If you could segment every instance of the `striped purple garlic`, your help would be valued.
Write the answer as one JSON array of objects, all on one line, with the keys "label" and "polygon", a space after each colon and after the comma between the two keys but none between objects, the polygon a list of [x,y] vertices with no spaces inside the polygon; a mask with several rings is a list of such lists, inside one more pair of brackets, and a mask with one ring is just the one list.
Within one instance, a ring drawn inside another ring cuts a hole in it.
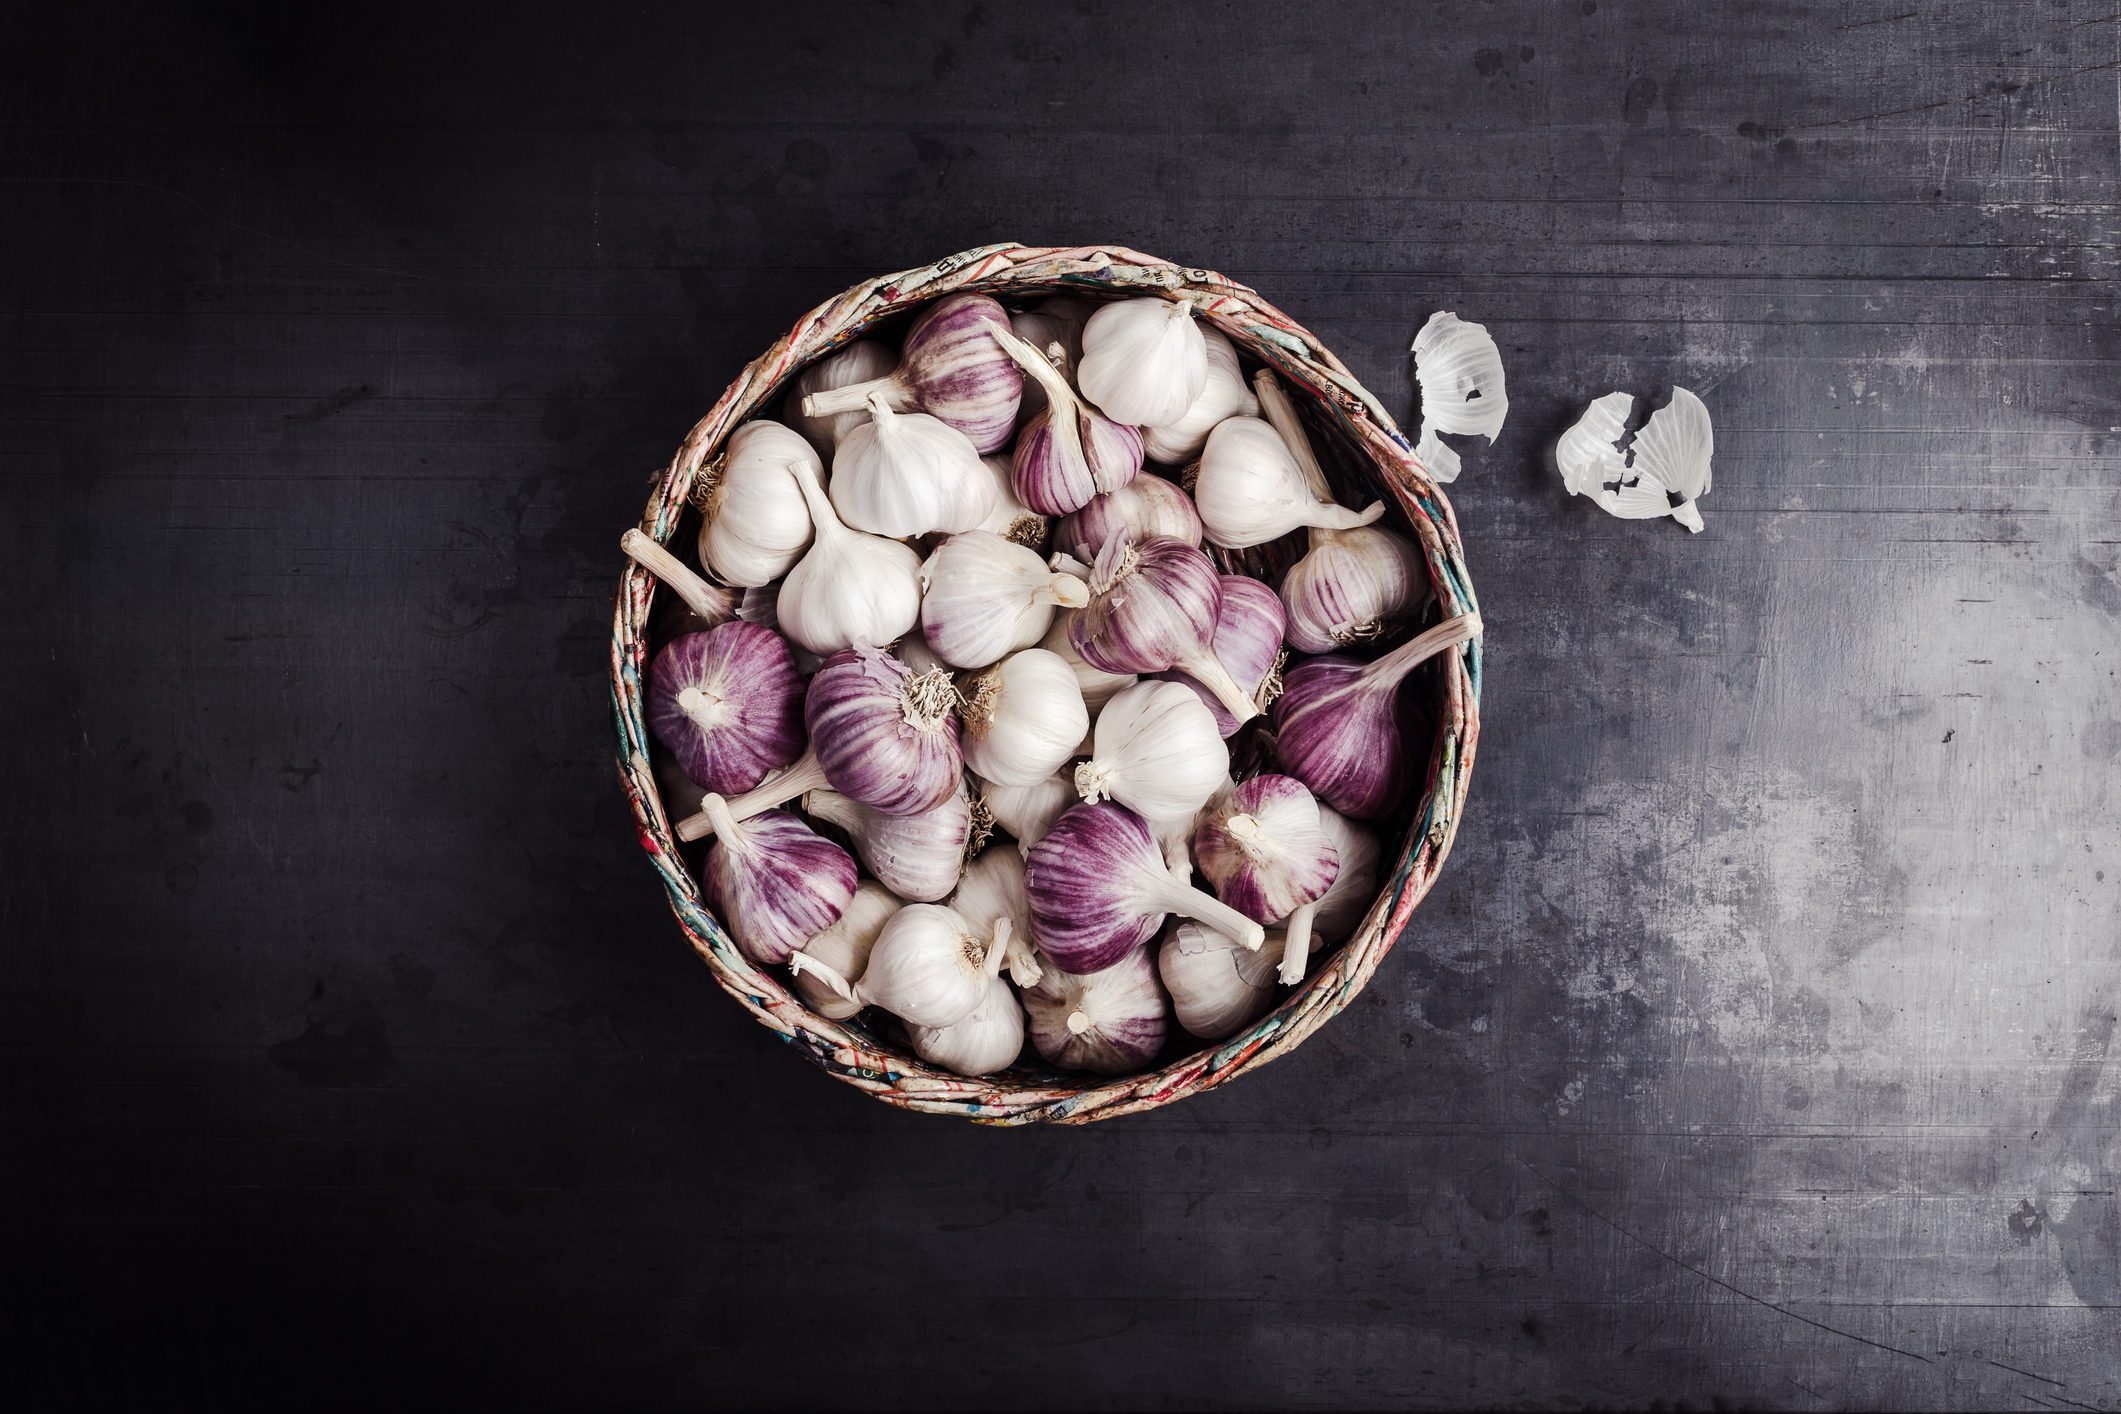
[{"label": "striped purple garlic", "polygon": [[1268,774],[1250,778],[1219,794],[1201,814],[1193,834],[1193,859],[1219,899],[1260,923],[1277,922],[1325,895],[1340,871],[1339,850],[1324,829],[1317,800],[1302,783],[1286,775]]},{"label": "striped purple garlic", "polygon": [[1284,574],[1279,596],[1286,610],[1288,643],[1306,653],[1327,653],[1386,636],[1417,608],[1428,591],[1427,567],[1420,550],[1401,536],[1373,525],[1342,530],[1312,529],[1309,551]]},{"label": "striped purple garlic", "polygon": [[1176,484],[1160,476],[1145,473],[1118,489],[1095,497],[1062,521],[1055,539],[1058,548],[1087,562],[1094,561],[1105,544],[1123,528],[1138,542],[1157,536],[1169,536],[1199,548],[1203,537],[1203,525],[1190,497]]},{"label": "striped purple garlic", "polygon": [[1090,579],[1091,602],[1074,616],[1070,626],[1071,640],[1084,661],[1105,672],[1148,674],[1179,668],[1205,687],[1239,724],[1259,715],[1259,707],[1211,651],[1222,594],[1221,578],[1202,550],[1170,537],[1148,537],[1137,544],[1123,529],[1102,547]]},{"label": "striped purple garlic", "polygon": [[[1282,600],[1265,584],[1248,576],[1224,575],[1219,578],[1222,592],[1211,647],[1216,659],[1262,711],[1280,692],[1280,667],[1285,658],[1282,644],[1286,621]],[[1180,670],[1159,675],[1192,688],[1213,712],[1219,732],[1226,740],[1234,736],[1242,725],[1207,688]]]},{"label": "striped purple garlic", "polygon": [[1034,1047],[1045,1060],[1060,1068],[1115,1075],[1144,1069],[1162,1049],[1168,1030],[1167,1009],[1148,950],[1136,947],[1108,967],[1088,974],[1074,974],[1054,968],[1046,968],[1037,984],[1023,989],[1022,998]]},{"label": "striped purple garlic", "polygon": [[746,822],[733,819],[723,798],[712,793],[703,799],[703,811],[713,821],[716,837],[702,869],[703,894],[746,957],[764,966],[785,963],[811,938],[837,922],[853,898],[857,880],[856,862],[845,850],[819,836],[793,814],[773,810]]},{"label": "striped purple garlic", "polygon": [[1079,510],[1098,495],[1110,493],[1134,481],[1141,472],[1144,456],[1141,429],[1111,420],[1084,401],[1044,355],[1006,331],[995,336],[1004,350],[1044,392],[1047,406],[1027,419],[1018,431],[1012,458],[1012,484],[1018,499],[1033,510],[1048,515],[1064,515]]},{"label": "striped purple garlic", "polygon": [[1139,815],[1112,802],[1078,805],[1064,813],[1026,857],[1025,890],[1035,942],[1056,967],[1071,973],[1095,972],[1144,947],[1172,912],[1203,921],[1256,949],[1265,935],[1260,924],[1175,876],[1153,831]]},{"label": "striped purple garlic", "polygon": [[867,871],[899,898],[911,902],[939,902],[957,889],[973,827],[971,803],[961,790],[929,810],[909,815],[892,815],[832,790],[813,790],[803,797],[802,808],[810,817],[846,832]]},{"label": "striped purple garlic", "polygon": [[657,654],[650,667],[646,701],[648,723],[660,743],[672,753],[686,774],[706,791],[722,794],[748,791],[768,774],[793,762],[803,749],[803,685],[788,644],[769,628],[733,620],[708,631],[677,636]]},{"label": "striped purple garlic", "polygon": [[995,332],[1009,333],[1008,314],[988,296],[967,293],[949,296],[928,307],[907,331],[897,369],[886,377],[813,393],[804,398],[800,408],[805,418],[821,418],[862,408],[872,392],[880,394],[894,411],[923,411],[963,433],[983,455],[1008,444],[1023,393],[1023,376],[1015,361],[995,342]]},{"label": "striped purple garlic", "polygon": [[1477,636],[1482,631],[1479,616],[1467,613],[1447,620],[1369,664],[1337,655],[1306,660],[1287,671],[1283,693],[1273,706],[1279,759],[1287,771],[1333,808],[1357,819],[1379,818],[1398,808],[1410,789],[1417,764],[1407,745],[1401,687],[1414,668],[1436,653]]}]

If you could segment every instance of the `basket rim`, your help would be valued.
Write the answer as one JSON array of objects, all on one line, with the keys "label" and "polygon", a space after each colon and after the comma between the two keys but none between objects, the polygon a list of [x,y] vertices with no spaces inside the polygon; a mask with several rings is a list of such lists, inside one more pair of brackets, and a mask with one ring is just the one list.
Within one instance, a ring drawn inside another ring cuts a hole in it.
[{"label": "basket rim", "polygon": [[[651,769],[643,701],[654,577],[629,561],[620,578],[613,628],[611,682],[619,771],[643,850],[658,873],[680,927],[723,991],[830,1075],[900,1107],[1004,1125],[1044,1122],[1076,1124],[1148,1110],[1225,1083],[1287,1054],[1354,999],[1390,951],[1448,855],[1464,807],[1479,731],[1481,638],[1439,655],[1442,683],[1427,775],[1413,819],[1366,917],[1318,971],[1252,1026],[1153,1071],[1089,1083],[1015,1073],[971,1079],[931,1066],[813,1012],[776,976],[750,962],[704,905],[697,881],[681,857]],[[1316,337],[1254,291],[1209,269],[1176,265],[1120,246],[1038,247],[1000,242],[860,283],[815,307],[741,372],[687,435],[654,485],[639,529],[666,544],[681,520],[698,473],[737,425],[766,406],[797,371],[880,321],[951,293],[1022,294],[1073,289],[1183,299],[1251,355],[1274,369],[1292,393],[1325,409],[1399,506],[1416,532],[1437,598],[1447,615],[1478,612],[1453,509],[1389,413]]]}]

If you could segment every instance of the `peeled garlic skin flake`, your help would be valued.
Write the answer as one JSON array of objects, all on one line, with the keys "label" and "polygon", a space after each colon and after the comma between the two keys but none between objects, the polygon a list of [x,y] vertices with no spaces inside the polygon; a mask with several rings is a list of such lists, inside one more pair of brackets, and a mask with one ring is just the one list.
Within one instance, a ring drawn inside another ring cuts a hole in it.
[{"label": "peeled garlic skin flake", "polygon": [[1675,386],[1670,404],[1653,412],[1633,434],[1626,429],[1637,405],[1634,396],[1616,391],[1594,400],[1555,445],[1556,465],[1570,494],[1587,496],[1613,515],[1627,519],[1648,519],[1669,515],[1694,533],[1705,527],[1695,502],[1710,490],[1714,438],[1707,407],[1689,390]]}]

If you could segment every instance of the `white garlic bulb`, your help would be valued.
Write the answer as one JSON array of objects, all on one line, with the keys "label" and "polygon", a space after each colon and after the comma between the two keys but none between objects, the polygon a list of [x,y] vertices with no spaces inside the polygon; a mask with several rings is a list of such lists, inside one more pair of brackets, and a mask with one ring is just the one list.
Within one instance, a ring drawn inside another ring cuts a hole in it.
[{"label": "white garlic bulb", "polygon": [[811,547],[786,576],[775,602],[780,628],[794,642],[815,654],[828,655],[860,642],[878,646],[893,642],[916,624],[920,610],[919,557],[912,549],[895,541],[848,528],[839,520],[811,468],[798,464],[793,468],[816,527]]},{"label": "white garlic bulb", "polygon": [[1081,801],[1070,772],[1064,771],[1026,786],[1006,786],[983,780],[980,786],[981,798],[995,824],[1017,841],[1020,854],[1027,854],[1052,828],[1061,815]]},{"label": "white garlic bulb", "polygon": [[1116,422],[1152,428],[1180,422],[1200,396],[1208,378],[1206,343],[1187,300],[1146,297],[1111,302],[1098,309],[1084,326],[1077,383],[1085,397]]},{"label": "white garlic bulb", "polygon": [[1075,648],[1069,626],[1077,611],[1064,610],[1057,613],[1050,629],[1040,641],[1039,646],[1055,654],[1068,664],[1075,677],[1087,709],[1094,718],[1114,695],[1139,681],[1138,675],[1111,673],[1088,663]]},{"label": "white garlic bulb", "polygon": [[1082,577],[1049,569],[1037,552],[983,530],[954,535],[931,555],[920,571],[924,594],[921,612],[924,639],[939,658],[961,669],[983,669],[1014,650],[1036,644],[1048,630],[1057,606],[1075,608],[1088,604],[1089,590]]},{"label": "white garlic bulb", "polygon": [[1168,425],[1149,428],[1144,431],[1145,452],[1151,460],[1169,466],[1182,466],[1199,456],[1213,427],[1231,416],[1257,413],[1257,405],[1245,381],[1235,348],[1219,330],[1203,328],[1208,373],[1203,389],[1182,417]]},{"label": "white garlic bulb", "polygon": [[1085,803],[1111,798],[1151,822],[1191,819],[1229,777],[1229,754],[1212,713],[1188,686],[1161,681],[1140,683],[1115,695],[1096,719],[1091,759],[1075,768],[1075,785]]},{"label": "white garlic bulb", "polygon": [[833,457],[831,488],[832,504],[848,525],[878,535],[896,538],[976,529],[994,509],[997,490],[972,441],[961,431],[928,414],[893,412],[881,394],[869,395],[870,421],[846,434]]},{"label": "white garlic bulb", "polygon": [[932,1027],[946,1027],[970,1015],[987,995],[989,981],[997,975],[1003,950],[971,935],[963,919],[949,909],[933,904],[908,904],[886,922],[873,945],[861,982],[849,984],[818,962],[799,953],[790,964],[805,971],[818,970],[862,1004],[877,1006],[909,1023]]},{"label": "white garlic bulb", "polygon": [[838,443],[851,431],[869,419],[866,407],[814,417],[803,412],[801,404],[808,395],[885,379],[897,368],[898,356],[878,341],[865,339],[851,342],[835,353],[810,365],[797,375],[783,403],[785,420],[808,440],[821,457],[830,459]]},{"label": "white garlic bulb", "polygon": [[[835,970],[851,983],[858,981],[865,970],[869,954],[885,923],[904,905],[882,885],[873,880],[862,880],[841,919],[806,942],[802,951],[808,957]],[[829,1020],[847,1020],[861,1011],[861,1003],[834,990],[819,973],[798,972],[793,981],[794,989],[812,1011]]]},{"label": "white garlic bulb", "polygon": [[1074,753],[1090,729],[1090,718],[1071,669],[1057,654],[1041,649],[1027,647],[968,680],[961,686],[961,745],[966,763],[980,779],[999,785],[1027,787],[1052,776]]},{"label": "white garlic bulb", "polygon": [[1031,940],[1029,912],[1024,889],[1024,861],[1020,851],[1001,847],[986,848],[967,865],[955,892],[948,898],[948,906],[964,919],[972,935],[1002,944],[1010,977],[1019,985],[1035,984],[1042,973]]},{"label": "white garlic bulb", "polygon": [[1208,541],[1223,548],[1244,548],[1265,543],[1300,527],[1315,526],[1344,529],[1370,524],[1385,513],[1380,501],[1359,512],[1341,506],[1313,489],[1275,427],[1263,419],[1239,416],[1224,420],[1212,430],[1203,449],[1193,495]]},{"label": "white garlic bulb", "polygon": [[931,1027],[909,1023],[907,1029],[912,1050],[922,1059],[968,1077],[986,1076],[1009,1066],[1022,1051],[1026,1035],[1025,1018],[1014,988],[997,976],[988,980],[985,994],[971,1013],[949,1026]]},{"label": "white garlic bulb", "polygon": [[1050,530],[1048,519],[1032,511],[1017,499],[1012,482],[1011,462],[1007,456],[989,455],[981,459],[995,484],[996,496],[994,508],[978,528],[1035,551],[1042,551]]},{"label": "white garlic bulb", "polygon": [[1170,997],[1180,1027],[1200,1040],[1223,1040],[1265,1013],[1273,1001],[1276,968],[1282,957],[1284,938],[1280,930],[1268,930],[1265,941],[1257,951],[1245,948],[1238,940],[1196,921],[1181,921],[1158,951],[1158,973]]},{"label": "white garlic bulb", "polygon": [[805,440],[779,423],[761,420],[742,425],[731,435],[702,503],[704,516],[697,543],[701,562],[725,584],[756,588],[779,578],[790,569],[813,538],[812,520],[798,484],[788,469],[796,461],[821,470],[817,456]]}]

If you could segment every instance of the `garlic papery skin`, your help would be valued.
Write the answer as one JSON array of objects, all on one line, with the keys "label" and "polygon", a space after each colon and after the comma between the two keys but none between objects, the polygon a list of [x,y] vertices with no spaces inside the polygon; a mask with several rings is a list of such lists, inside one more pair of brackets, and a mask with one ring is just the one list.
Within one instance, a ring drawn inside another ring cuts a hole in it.
[{"label": "garlic papery skin", "polygon": [[1048,1063],[1066,1069],[1114,1075],[1140,1070],[1156,1059],[1168,1035],[1167,1006],[1146,949],[1135,948],[1108,967],[1085,974],[1072,974],[1057,967],[1047,967],[1039,983],[1024,990],[1022,998],[1033,1046]]},{"label": "garlic papery skin", "polygon": [[786,642],[769,629],[733,620],[707,632],[679,635],[658,652],[649,669],[645,716],[658,741],[675,757],[686,774],[705,790],[725,795],[755,787],[768,772],[788,765],[803,751],[803,685]]},{"label": "garlic papery skin", "polygon": [[1271,929],[1259,950],[1247,950],[1228,935],[1193,921],[1176,926],[1158,949],[1157,972],[1171,998],[1178,1023],[1188,1034],[1205,1041],[1223,1040],[1266,1013],[1273,1001],[1276,967],[1283,953],[1283,935]]},{"label": "garlic papery skin", "polygon": [[1586,496],[1617,517],[1642,520],[1669,515],[1693,533],[1705,528],[1695,501],[1712,489],[1713,430],[1705,404],[1692,392],[1675,386],[1670,404],[1651,413],[1640,429],[1631,433],[1626,429],[1635,409],[1635,398],[1617,391],[1595,400],[1556,444],[1556,463],[1571,494]]},{"label": "garlic papery skin", "polygon": [[1090,728],[1089,714],[1069,665],[1056,654],[1029,647],[961,683],[962,752],[966,763],[980,779],[1002,786],[1028,787],[1052,776],[1074,753]]},{"label": "garlic papery skin", "polygon": [[1050,533],[1050,520],[1026,508],[1015,496],[1009,458],[990,454],[981,458],[995,487],[995,507],[978,528],[1041,553]]},{"label": "garlic papery skin", "polygon": [[1201,815],[1193,834],[1193,860],[1221,900],[1261,923],[1278,921],[1324,895],[1340,871],[1338,849],[1321,824],[1319,806],[1309,789],[1290,776],[1266,774],[1243,781],[1217,797]]},{"label": "garlic papery skin", "polygon": [[1048,631],[1057,607],[1079,608],[1089,603],[1089,588],[1079,576],[1050,570],[1037,552],[982,530],[953,536],[932,553],[920,571],[924,592],[921,615],[924,639],[939,658],[961,669],[982,669],[1015,650],[1036,644]]},{"label": "garlic papery skin", "polygon": [[1044,391],[1047,408],[1027,419],[1017,434],[1011,462],[1011,480],[1017,496],[1029,508],[1048,515],[1068,514],[1095,497],[1130,483],[1144,464],[1140,429],[1111,420],[1084,401],[1047,357],[1009,334],[996,336],[1004,349]]},{"label": "garlic papery skin", "polygon": [[1502,428],[1508,408],[1504,371],[1497,344],[1483,325],[1459,320],[1453,312],[1437,312],[1430,317],[1412,343],[1416,374],[1421,391],[1422,431],[1483,436],[1491,445]]},{"label": "garlic papery skin", "polygon": [[638,529],[630,529],[622,534],[620,545],[623,552],[672,591],[707,628],[721,625],[736,616],[740,597],[731,590],[708,582],[663,546]]},{"label": "garlic papery skin", "polygon": [[1380,501],[1359,512],[1339,505],[1313,489],[1275,427],[1263,419],[1239,416],[1223,420],[1209,433],[1192,491],[1207,541],[1231,550],[1256,546],[1303,527],[1346,529],[1375,522],[1385,511]]},{"label": "garlic papery skin", "polygon": [[809,443],[795,432],[775,422],[760,420],[741,425],[730,437],[704,496],[696,489],[695,500],[704,515],[696,546],[701,562],[724,583],[745,587],[763,586],[785,575],[813,540],[814,526],[800,487],[789,470],[791,463],[801,462],[817,474],[823,467]]},{"label": "garlic papery skin", "polygon": [[1151,828],[1139,815],[1115,803],[1080,804],[1065,812],[1026,857],[1025,887],[1034,940],[1054,966],[1070,972],[1092,972],[1111,965],[1152,938],[1170,913],[1206,921],[1253,948],[1264,938],[1260,924],[1174,875]]},{"label": "garlic papery skin", "polygon": [[[861,880],[840,919],[804,944],[801,952],[807,957],[824,964],[852,983],[859,980],[866,967],[868,956],[884,924],[903,906],[901,900],[875,880]],[[833,989],[819,973],[799,972],[791,979],[795,990],[807,1006],[821,1017],[836,1021],[848,1020],[860,1012],[862,1003]]]},{"label": "garlic papery skin", "polygon": [[832,355],[813,363],[796,376],[784,404],[785,420],[815,448],[820,457],[830,460],[838,443],[856,427],[869,420],[866,402],[842,411],[814,417],[801,411],[806,396],[887,379],[898,365],[898,356],[879,341],[865,339],[851,342]]},{"label": "garlic papery skin", "polygon": [[1293,911],[1287,919],[1285,945],[1279,973],[1281,982],[1292,986],[1302,981],[1314,939],[1334,944],[1348,938],[1374,904],[1381,858],[1381,846],[1376,833],[1322,804],[1318,808],[1321,828],[1335,847],[1341,863],[1336,878],[1320,898]]},{"label": "garlic papery skin", "polygon": [[1078,614],[1074,611],[1060,611],[1038,646],[1056,654],[1068,664],[1075,677],[1086,707],[1093,719],[1113,695],[1140,680],[1136,674],[1107,672],[1088,663],[1075,648],[1071,632],[1071,623]]},{"label": "garlic papery skin", "polygon": [[1008,332],[1008,315],[996,301],[980,294],[951,295],[928,307],[907,331],[897,369],[886,378],[820,392],[806,397],[801,405],[806,416],[820,417],[868,406],[873,395],[897,411],[918,409],[962,433],[980,453],[993,452],[1006,444],[1017,418],[1024,383],[1018,367],[994,344],[995,331]]},{"label": "garlic papery skin", "polygon": [[1207,372],[1204,386],[1184,415],[1170,424],[1147,427],[1144,432],[1145,453],[1151,460],[1167,466],[1184,466],[1199,457],[1213,427],[1226,419],[1257,408],[1243,375],[1235,348],[1219,330],[1203,327]]},{"label": "garlic papery skin", "polygon": [[[1220,576],[1221,595],[1211,647],[1214,657],[1262,712],[1280,691],[1279,668],[1285,657],[1282,645],[1287,618],[1280,598],[1262,582],[1240,574]],[[1160,677],[1188,686],[1208,707],[1224,740],[1233,737],[1242,725],[1208,689],[1183,672],[1167,672]]]},{"label": "garlic papery skin", "polygon": [[1405,538],[1376,525],[1347,530],[1313,530],[1310,549],[1284,576],[1280,591],[1287,618],[1286,637],[1291,646],[1305,653],[1329,653],[1388,635],[1397,623],[1420,606],[1429,593],[1426,562],[1420,550]]},{"label": "garlic papery skin", "polygon": [[1066,811],[1081,802],[1069,771],[1021,787],[1005,786],[982,779],[980,792],[982,800],[995,823],[1017,842],[1019,853],[1026,856]]},{"label": "garlic papery skin", "polygon": [[871,421],[847,434],[834,456],[830,489],[832,505],[847,525],[879,536],[902,538],[938,532],[954,533],[977,528],[994,509],[996,494],[992,479],[971,442],[959,431],[927,414],[894,412],[877,394],[870,395]]},{"label": "garlic papery skin", "polygon": [[1026,1031],[1024,1014],[1013,987],[998,977],[988,979],[984,996],[969,1015],[946,1027],[928,1027],[909,1023],[907,1028],[911,1049],[922,1059],[968,1077],[986,1076],[1011,1065],[1023,1049]]},{"label": "garlic papery skin", "polygon": [[1168,426],[1183,420],[1205,388],[1208,376],[1206,342],[1188,301],[1146,297],[1111,302],[1096,310],[1084,326],[1078,380],[1084,396],[1116,422],[1148,428]]},{"label": "garlic papery skin", "polygon": [[1013,980],[1022,987],[1037,983],[1042,971],[1031,943],[1029,912],[1024,893],[1024,863],[1021,851],[994,846],[980,852],[966,867],[954,893],[948,898],[948,906],[962,917],[972,935],[1002,942],[1005,951],[1004,962]]},{"label": "garlic papery skin", "polygon": [[746,957],[759,964],[779,965],[843,915],[855,892],[857,873],[854,860],[845,850],[815,834],[791,813],[774,811],[742,823],[730,817],[724,798],[710,792],[701,806],[717,830],[702,870],[703,895]]},{"label": "garlic papery skin", "polygon": [[804,795],[801,806],[809,816],[843,830],[851,839],[860,862],[891,892],[910,902],[935,903],[947,898],[960,881],[971,824],[971,806],[961,791],[919,814],[891,815],[831,790],[814,790]]},{"label": "garlic papery skin", "polygon": [[1211,712],[1188,687],[1168,682],[1144,682],[1118,693],[1100,714],[1094,730],[1092,758],[1076,767],[1073,780],[1086,803],[1113,798],[1150,822],[1191,818],[1229,777],[1229,754]]},{"label": "garlic papery skin", "polygon": [[1428,657],[1474,638],[1482,631],[1478,615],[1468,614],[1450,618],[1369,664],[1336,655],[1307,660],[1286,671],[1282,696],[1273,705],[1277,753],[1285,769],[1324,801],[1348,816],[1367,819],[1384,816],[1404,802],[1417,764],[1415,750],[1402,738],[1400,692],[1407,675]]},{"label": "garlic papery skin", "polygon": [[[989,982],[997,975],[1003,949],[973,936],[957,913],[939,905],[913,902],[898,911],[883,927],[872,947],[862,979],[853,985],[837,979],[854,1001],[879,1007],[912,1025],[947,1027],[969,1016],[987,995]],[[799,954],[794,965],[807,970],[820,966]],[[831,985],[836,975],[819,967]]]},{"label": "garlic papery skin", "polygon": [[1118,490],[1097,496],[1061,521],[1055,540],[1061,550],[1083,561],[1094,562],[1106,543],[1124,529],[1136,543],[1158,536],[1178,539],[1198,548],[1202,541],[1204,527],[1190,497],[1175,484],[1156,475],[1142,475]]},{"label": "garlic papery skin", "polygon": [[920,608],[919,555],[901,543],[848,528],[837,517],[816,477],[806,466],[797,472],[817,532],[813,544],[785,578],[775,604],[782,631],[796,644],[823,657],[859,642],[882,645],[897,640],[918,621]]},{"label": "garlic papery skin", "polygon": [[1122,531],[1109,541],[1099,555],[1090,580],[1091,603],[1070,622],[1071,641],[1086,663],[1109,672],[1152,673],[1178,667],[1206,687],[1240,723],[1260,714],[1250,696],[1218,661],[1212,650],[1222,587],[1214,566],[1199,549],[1168,537],[1153,537],[1137,545]]}]

